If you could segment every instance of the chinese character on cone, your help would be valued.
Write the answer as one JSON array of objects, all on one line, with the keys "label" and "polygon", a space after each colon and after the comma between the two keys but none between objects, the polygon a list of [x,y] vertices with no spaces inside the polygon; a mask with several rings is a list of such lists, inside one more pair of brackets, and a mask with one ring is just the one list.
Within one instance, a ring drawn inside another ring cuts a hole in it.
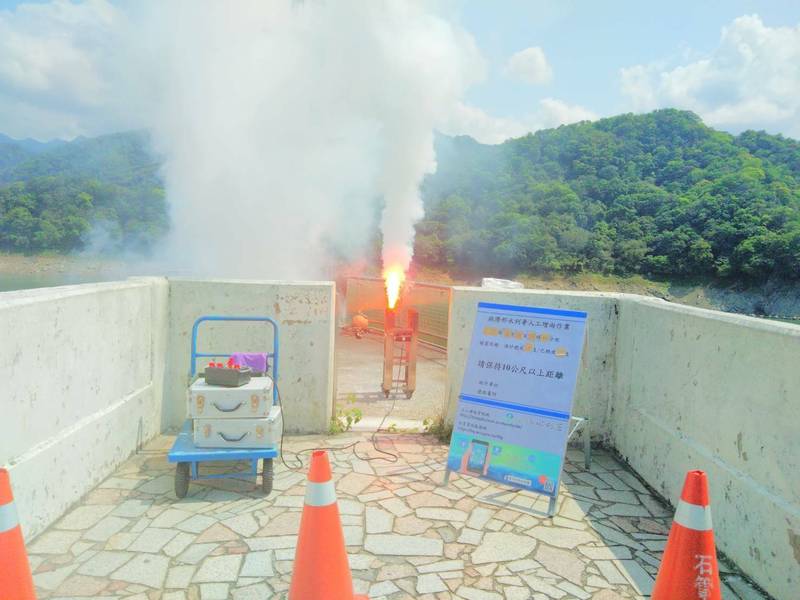
[{"label": "chinese character on cone", "polygon": [[707,478],[705,472],[697,470],[688,472],[674,518],[665,550],[656,580],[651,600],[721,600],[720,583],[710,510]]},{"label": "chinese character on cone", "polygon": [[323,449],[313,452],[309,469],[304,505],[295,557],[292,579],[289,592],[289,600],[367,600],[367,596],[355,596],[339,514],[334,485],[327,453]]},{"label": "chinese character on cone", "polygon": [[9,474],[6,469],[0,469],[0,597],[4,600],[36,600],[31,573],[11,488]]}]

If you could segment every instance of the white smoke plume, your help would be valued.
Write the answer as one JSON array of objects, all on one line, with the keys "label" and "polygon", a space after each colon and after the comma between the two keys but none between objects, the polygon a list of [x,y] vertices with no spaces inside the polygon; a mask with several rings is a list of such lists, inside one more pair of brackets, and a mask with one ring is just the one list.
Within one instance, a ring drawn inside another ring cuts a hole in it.
[{"label": "white smoke plume", "polygon": [[433,131],[454,110],[466,88],[482,75],[483,63],[471,37],[430,11],[430,4],[401,1],[369,2],[350,0],[204,2],[186,1],[126,4],[116,22],[123,40],[118,55],[125,78],[122,106],[140,116],[164,162],[163,173],[172,214],[172,233],[166,249],[171,266],[205,274],[248,277],[318,277],[334,251],[345,258],[364,257],[378,202],[382,201],[383,261],[407,267],[411,258],[415,221],[423,215],[418,186],[425,175],[435,170]]}]

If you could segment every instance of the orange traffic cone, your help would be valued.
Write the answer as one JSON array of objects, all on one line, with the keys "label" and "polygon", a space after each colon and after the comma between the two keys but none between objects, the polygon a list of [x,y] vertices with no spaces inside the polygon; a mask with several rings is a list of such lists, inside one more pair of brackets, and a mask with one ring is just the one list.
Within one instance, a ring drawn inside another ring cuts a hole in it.
[{"label": "orange traffic cone", "polygon": [[354,596],[351,576],[328,457],[324,449],[312,452],[307,485],[293,572],[289,593],[289,600],[366,600],[367,596]]},{"label": "orange traffic cone", "polygon": [[721,600],[721,591],[710,509],[707,478],[705,472],[697,470],[688,472],[677,508],[655,584],[651,600],[674,600],[678,599]]},{"label": "orange traffic cone", "polygon": [[4,600],[36,600],[32,577],[11,488],[8,470],[0,468],[0,597]]}]

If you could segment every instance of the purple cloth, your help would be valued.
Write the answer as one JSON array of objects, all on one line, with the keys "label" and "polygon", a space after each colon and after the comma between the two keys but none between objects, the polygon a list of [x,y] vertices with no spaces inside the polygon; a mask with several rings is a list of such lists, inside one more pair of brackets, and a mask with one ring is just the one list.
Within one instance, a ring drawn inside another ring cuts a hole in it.
[{"label": "purple cloth", "polygon": [[268,369],[268,355],[265,353],[233,353],[231,356],[234,362],[242,366],[250,367],[252,371],[259,373],[266,374]]}]

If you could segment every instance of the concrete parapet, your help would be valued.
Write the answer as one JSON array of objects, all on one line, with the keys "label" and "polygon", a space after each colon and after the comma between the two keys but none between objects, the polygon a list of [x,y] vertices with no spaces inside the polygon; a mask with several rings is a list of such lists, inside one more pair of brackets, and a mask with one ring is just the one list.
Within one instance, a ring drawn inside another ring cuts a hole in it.
[{"label": "concrete parapet", "polygon": [[588,312],[587,347],[576,391],[574,414],[591,416],[593,438],[613,446],[650,485],[673,503],[679,496],[686,471],[700,468],[709,474],[715,531],[719,548],[772,595],[779,598],[793,597],[800,586],[800,365],[800,327],[670,303],[662,300],[627,294],[511,290],[503,291],[458,287],[453,289],[448,339],[448,416],[453,419],[478,301],[582,310]]},{"label": "concrete parapet", "polygon": [[[334,283],[319,283],[199,280],[140,277],[125,281],[0,293],[0,380],[2,416],[0,420],[0,465],[9,466],[26,539],[31,539],[112,472],[142,444],[164,430],[179,427],[185,417],[185,403],[192,323],[203,314],[272,316],[279,324],[281,339],[280,384],[287,432],[309,433],[327,431],[334,395]],[[262,351],[269,332],[265,325],[251,323],[249,327],[235,325],[230,328],[210,326],[200,341],[215,351]]]},{"label": "concrete parapet", "polygon": [[[335,286],[333,282],[308,282],[209,280],[170,278],[170,306],[168,351],[165,384],[164,430],[179,427],[185,418],[185,399],[188,380],[191,331],[195,319],[203,315],[213,314],[231,316],[269,316],[276,320],[280,329],[279,387],[284,407],[284,421],[287,433],[317,433],[326,431],[330,421],[334,395]],[[200,345],[206,351],[229,352],[233,351],[256,352],[270,348],[271,333],[267,325],[258,323],[206,324],[202,326]],[[206,364],[207,360],[198,364],[200,369]]]},{"label": "concrete parapet", "polygon": [[147,280],[71,286],[0,294],[0,381],[3,413],[0,422],[0,463],[10,468],[24,532],[29,539],[41,531],[108,474],[140,445],[160,432],[162,371],[164,348],[160,334],[165,325],[167,280],[155,278]]}]

